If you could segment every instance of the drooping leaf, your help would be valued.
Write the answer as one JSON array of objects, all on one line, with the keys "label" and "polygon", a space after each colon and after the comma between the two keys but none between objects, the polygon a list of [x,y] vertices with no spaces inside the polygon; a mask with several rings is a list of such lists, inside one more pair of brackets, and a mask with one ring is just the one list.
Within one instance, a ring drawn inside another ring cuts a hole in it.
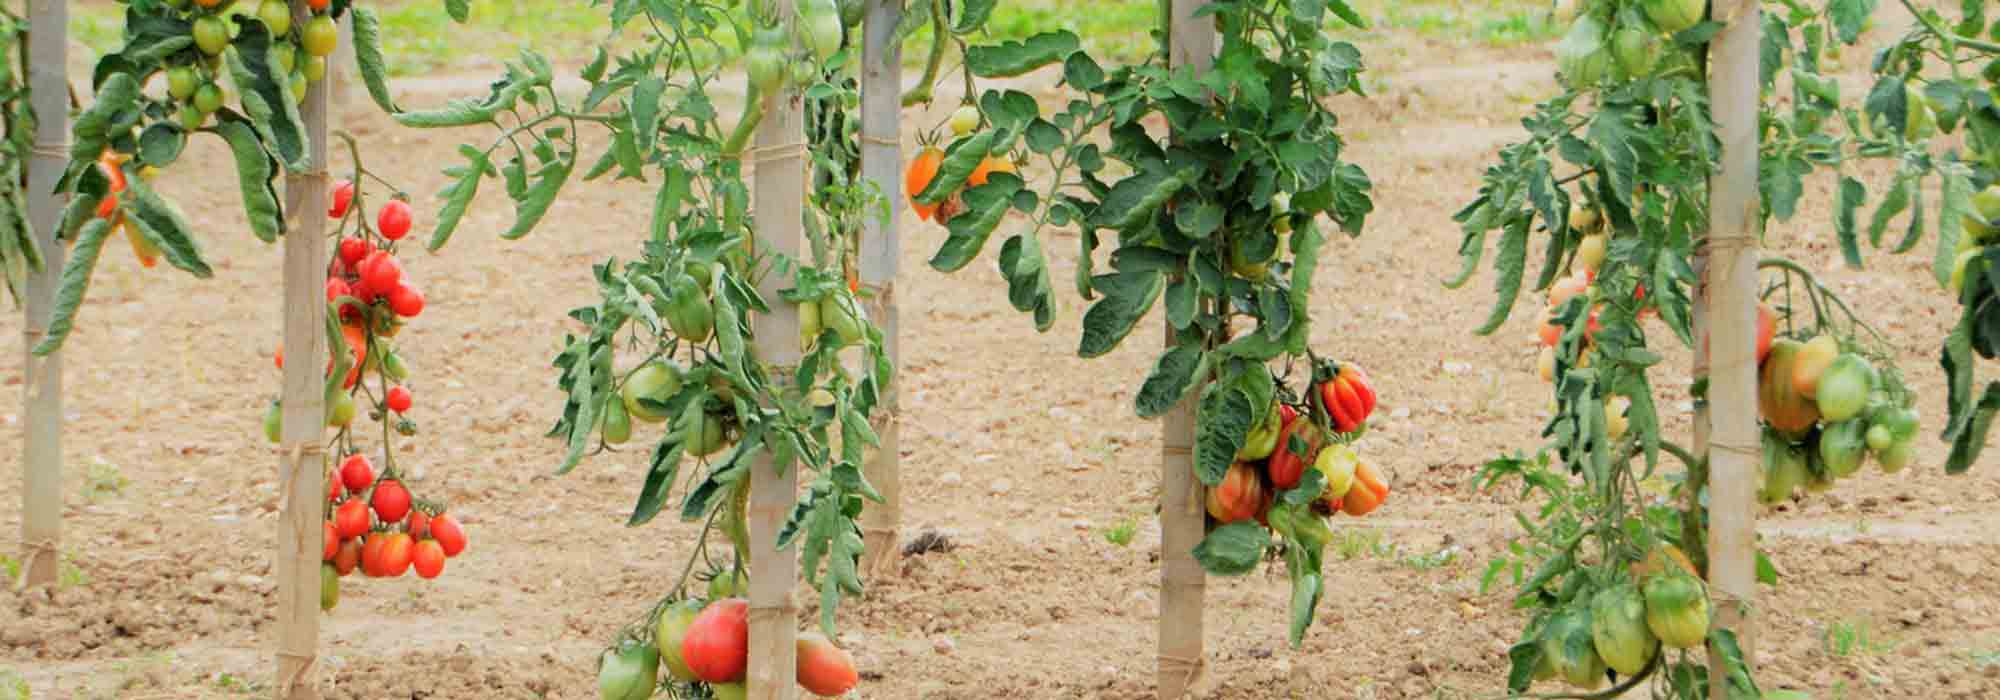
[{"label": "drooping leaf", "polygon": [[1089,358],[1101,356],[1110,352],[1130,333],[1136,324],[1152,307],[1165,287],[1165,276],[1157,272],[1145,271],[1133,271],[1098,276],[1093,283],[1093,288],[1105,296],[1085,313],[1078,353],[1080,357]]},{"label": "drooping leaf", "polygon": [[282,206],[274,182],[278,164],[263,148],[254,130],[250,125],[234,120],[225,120],[217,125],[216,132],[229,146],[237,167],[238,183],[245,209],[245,214],[253,233],[266,243],[274,242],[283,230]]},{"label": "drooping leaf", "polygon": [[486,153],[470,146],[461,145],[459,151],[467,160],[467,164],[445,168],[444,173],[454,179],[438,195],[445,200],[437,216],[437,224],[427,246],[429,250],[436,251],[444,246],[462,220],[477,192],[482,178],[497,174]]},{"label": "drooping leaf", "polygon": [[1242,521],[1221,526],[1209,532],[1203,540],[1193,551],[1193,556],[1207,573],[1222,576],[1238,576],[1246,574],[1254,570],[1270,541],[1269,531],[1253,521]]},{"label": "drooping leaf", "polygon": [[1063,60],[1080,49],[1081,43],[1077,35],[1066,30],[1036,34],[1019,41],[1011,40],[992,45],[979,45],[968,47],[965,52],[965,65],[975,76],[985,78],[998,78],[1018,76],[1041,67]]},{"label": "drooping leaf", "polygon": [[1197,413],[1194,450],[1194,463],[1197,477],[1206,485],[1213,486],[1219,484],[1245,442],[1251,426],[1249,418],[1252,413],[1251,400],[1235,385],[1211,384],[1204,390]]},{"label": "drooping leaf", "polygon": [[43,338],[31,351],[35,356],[45,356],[60,349],[74,326],[74,320],[86,292],[101,250],[112,229],[108,219],[94,218],[84,225],[64,267],[58,284],[52,315]]},{"label": "drooping leaf", "polygon": [[[355,7],[352,11],[350,22],[357,71],[372,100],[386,113],[394,114],[400,111],[389,92],[386,65],[381,45],[380,19],[372,8]],[[448,0],[448,6],[456,5],[462,12],[468,0]],[[464,17],[453,15],[458,21],[463,22]]]}]

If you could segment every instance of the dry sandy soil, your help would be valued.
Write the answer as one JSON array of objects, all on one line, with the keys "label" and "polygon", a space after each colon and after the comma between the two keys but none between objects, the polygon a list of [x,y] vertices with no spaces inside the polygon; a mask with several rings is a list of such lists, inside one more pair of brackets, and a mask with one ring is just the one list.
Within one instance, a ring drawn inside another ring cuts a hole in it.
[{"label": "dry sandy soil", "polygon": [[[1491,300],[1489,272],[1461,292],[1442,290],[1460,235],[1448,216],[1476,191],[1479,174],[1532,102],[1554,91],[1546,48],[1499,49],[1380,32],[1363,40],[1376,95],[1340,104],[1355,158],[1374,176],[1378,210],[1362,239],[1336,241],[1320,278],[1315,346],[1367,366],[1381,387],[1380,419],[1362,451],[1391,474],[1397,493],[1375,517],[1337,522],[1347,543],[1328,568],[1331,593],[1302,649],[1285,647],[1282,575],[1211,581],[1208,591],[1209,698],[1488,698],[1500,695],[1507,647],[1522,623],[1505,590],[1479,591],[1480,572],[1516,533],[1514,494],[1475,491],[1471,478],[1486,459],[1535,445],[1547,393],[1533,375],[1530,312],[1488,338],[1471,335]],[[1131,418],[1131,399],[1157,345],[1138,341],[1089,364],[1073,356],[1081,305],[1065,300],[1057,329],[1039,335],[1004,303],[1004,283],[988,260],[950,278],[923,265],[943,231],[905,222],[904,293],[906,536],[936,530],[957,548],[910,557],[839,614],[843,640],[867,672],[857,698],[1150,698],[1157,622],[1159,425]],[[68,348],[64,554],[81,581],[52,591],[0,592],[0,675],[24,677],[35,698],[186,698],[268,693],[274,637],[275,458],[257,430],[263,406],[280,384],[270,358],[279,334],[279,252],[244,231],[221,148],[204,141],[162,182],[188,212],[202,212],[215,279],[141,269],[114,247]],[[427,465],[419,490],[449,500],[471,530],[473,545],[439,580],[351,580],[322,628],[329,698],[592,698],[595,651],[677,575],[694,531],[667,519],[637,530],[621,526],[644,467],[640,450],[601,456],[566,477],[551,476],[559,445],[541,437],[561,404],[548,366],[569,309],[594,298],[588,265],[636,250],[651,193],[644,185],[574,185],[531,238],[499,241],[511,208],[489,195],[446,251],[405,261],[430,296],[430,309],[399,341],[413,367],[423,433],[400,458]],[[1920,467],[1893,478],[1870,471],[1821,496],[1765,514],[1761,533],[1784,578],[1760,591],[1756,655],[1766,687],[1810,690],[1818,698],[1979,698],[2000,696],[1999,457],[1958,478],[1941,474],[1942,446],[1926,441]],[[1803,260],[1896,337],[1932,430],[1945,411],[1936,351],[1953,311],[1917,257],[1840,270],[1829,231],[1828,182],[1814,182],[1807,212],[1770,230],[1767,248]],[[339,117],[367,146],[371,167],[394,174],[431,213],[455,144],[488,134],[401,131],[361,100]],[[0,454],[19,455],[21,355],[0,352]],[[477,89],[484,75],[411,81],[398,88],[405,104],[428,105]],[[20,472],[8,458],[0,493],[0,532],[19,532]],[[1051,244],[1060,280],[1074,263],[1069,238]],[[1136,523],[1129,545],[1111,544],[1105,531]],[[112,473],[130,481],[87,496]],[[1688,367],[1686,352],[1671,352],[1666,367]],[[942,108],[910,123],[937,124]]]}]

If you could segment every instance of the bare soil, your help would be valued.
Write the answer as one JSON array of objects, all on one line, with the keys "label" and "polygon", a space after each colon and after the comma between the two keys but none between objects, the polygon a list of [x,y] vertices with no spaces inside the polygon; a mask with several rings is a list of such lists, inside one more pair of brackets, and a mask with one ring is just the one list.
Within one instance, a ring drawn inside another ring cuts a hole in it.
[{"label": "bare soil", "polygon": [[[1491,698],[1502,694],[1507,647],[1522,625],[1505,584],[1480,591],[1484,566],[1516,536],[1514,493],[1475,491],[1471,478],[1486,459],[1536,446],[1548,393],[1532,373],[1531,300],[1494,336],[1471,335],[1491,303],[1489,271],[1458,292],[1443,290],[1461,234],[1448,217],[1476,192],[1480,174],[1535,100],[1554,93],[1548,49],[1492,48],[1385,32],[1365,38],[1373,97],[1341,100],[1350,153],[1374,177],[1377,209],[1361,239],[1335,241],[1318,283],[1316,347],[1367,366],[1381,388],[1380,418],[1361,449],[1396,485],[1389,504],[1368,520],[1338,520],[1343,540],[1328,569],[1330,595],[1302,649],[1286,648],[1282,575],[1210,580],[1206,698]],[[899,575],[870,580],[867,597],[840,610],[841,638],[866,671],[859,698],[1151,698],[1157,625],[1159,425],[1131,417],[1131,397],[1157,351],[1143,336],[1091,363],[1073,354],[1082,304],[1065,297],[1056,330],[1042,335],[1004,303],[1004,284],[988,261],[947,277],[923,264],[944,232],[904,217],[903,291],[905,536],[941,532],[957,547],[901,559]],[[143,269],[114,244],[67,349],[63,552],[79,581],[51,590],[0,592],[0,674],[24,677],[35,698],[171,698],[267,695],[272,672],[277,461],[257,426],[280,381],[270,362],[279,334],[279,251],[247,234],[223,148],[203,140],[160,183],[203,223],[214,279]],[[512,209],[490,192],[442,254],[406,257],[431,306],[398,340],[412,366],[422,431],[398,459],[426,466],[417,490],[451,501],[473,542],[438,581],[349,579],[339,609],[321,619],[328,698],[592,698],[596,651],[676,577],[696,531],[666,519],[636,530],[621,526],[645,468],[641,449],[596,458],[566,477],[552,476],[560,446],[541,436],[561,406],[548,365],[573,307],[595,299],[589,264],[636,253],[652,196],[649,184],[572,184],[539,231],[517,243],[498,240]],[[1999,459],[1956,478],[1942,475],[1943,445],[1926,439],[1918,466],[1892,478],[1872,471],[1763,518],[1763,540],[1784,576],[1759,592],[1755,656],[1765,687],[1805,689],[1820,698],[2000,698]],[[1929,278],[1927,256],[1877,257],[1866,271],[1842,270],[1830,231],[1830,182],[1813,181],[1804,213],[1768,231],[1767,249],[1803,260],[1896,338],[1930,431],[1945,413],[1937,350],[1955,309]],[[428,218],[457,143],[492,138],[484,131],[414,132],[397,128],[358,95],[337,122],[361,138],[371,167],[395,175]],[[485,75],[405,83],[398,99],[420,107],[480,89]],[[1672,347],[1660,376],[1666,405],[1685,412],[1686,353]],[[20,454],[18,387],[0,405],[0,454]],[[1074,269],[1073,235],[1050,241],[1058,280]],[[20,473],[13,458],[0,477],[0,503],[19,503]],[[0,385],[19,387],[21,353],[0,353]],[[947,114],[948,102],[910,121],[904,144]],[[19,509],[0,507],[0,532],[19,532]],[[85,495],[114,472],[130,483]],[[1124,524],[1134,528],[1126,545],[1105,536]],[[1690,426],[1684,414],[1667,427],[1683,440]]]}]

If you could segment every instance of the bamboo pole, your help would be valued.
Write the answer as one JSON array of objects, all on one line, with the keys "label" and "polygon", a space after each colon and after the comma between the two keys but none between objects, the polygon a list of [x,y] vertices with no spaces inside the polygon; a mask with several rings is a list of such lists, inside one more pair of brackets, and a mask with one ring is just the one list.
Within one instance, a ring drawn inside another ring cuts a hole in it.
[{"label": "bamboo pole", "polygon": [[24,330],[24,432],[23,547],[20,586],[52,585],[57,579],[62,504],[61,489],[62,352],[58,351],[39,358],[28,352],[42,339],[51,316],[66,249],[55,237],[64,198],[53,191],[68,162],[68,92],[66,62],[67,0],[29,0],[30,29],[25,62],[35,120],[35,133],[28,168],[28,217],[45,264],[41,270],[32,272],[27,282]]},{"label": "bamboo pole", "polygon": [[[796,464],[774,464],[769,450],[763,450],[751,465],[751,493],[747,511],[751,566],[747,695],[750,700],[793,700],[796,696],[796,604],[791,592],[798,578],[797,545],[777,550],[777,537],[797,495],[798,473]],[[760,256],[776,254],[799,257],[804,199],[806,152],[801,94],[790,85],[764,97],[766,111],[748,158],[754,167],[753,205],[756,246]],[[771,304],[771,313],[755,315],[752,327],[761,361],[769,367],[772,381],[787,385],[799,359],[796,342],[798,323],[797,305],[780,302]],[[790,286],[790,279],[770,273],[760,281],[760,293],[767,299],[778,300],[778,290]],[[797,22],[796,0],[777,2],[781,23]]]},{"label": "bamboo pole", "polygon": [[[1160,700],[1177,700],[1188,695],[1204,674],[1205,664],[1203,648],[1205,573],[1191,553],[1204,537],[1203,487],[1195,476],[1193,453],[1196,425],[1193,397],[1200,394],[1199,387],[1167,413],[1164,419],[1161,492],[1162,564],[1156,691]],[[1216,32],[1212,16],[1195,17],[1195,11],[1208,0],[1171,0],[1168,30],[1169,63],[1174,67],[1191,66],[1198,72],[1206,72],[1212,64],[1216,46]],[[1167,347],[1174,347],[1174,329],[1169,321],[1165,326]]]},{"label": "bamboo pole", "polygon": [[[1757,372],[1754,347],[1756,263],[1761,220],[1758,183],[1758,152],[1760,11],[1755,0],[1737,0],[1715,4],[1715,18],[1726,25],[1712,45],[1710,83],[1713,117],[1722,146],[1721,171],[1710,182],[1709,256],[1704,298],[1711,341],[1709,382],[1710,490],[1709,575],[1718,628],[1735,630],[1749,664],[1753,624],[1751,603],[1755,594],[1755,488],[1761,455],[1756,413]],[[1711,683],[1711,698],[1728,699],[1729,683]],[[1710,674],[1720,674],[1721,656],[1711,647]]]},{"label": "bamboo pole", "polygon": [[[325,283],[327,258],[324,215],[328,194],[327,153],[328,140],[329,80],[310,83],[301,112],[309,147],[304,172],[287,173],[284,242],[284,345],[291,359],[284,368],[282,441],[279,451],[280,514],[276,544],[276,566],[278,596],[275,694],[281,700],[318,700],[317,665],[321,524],[325,502],[324,466],[325,404],[323,368],[327,356]],[[302,25],[310,16],[307,0],[292,0],[294,19]]]},{"label": "bamboo pole", "polygon": [[861,143],[863,177],[875,182],[889,205],[886,221],[867,216],[859,253],[861,285],[872,294],[866,300],[868,314],[884,330],[884,349],[894,371],[882,394],[875,427],[881,444],[864,467],[866,477],[883,497],[883,503],[872,505],[864,511],[862,525],[865,537],[864,572],[872,576],[893,576],[897,570],[901,498],[898,408],[900,363],[899,310],[894,290],[899,264],[899,223],[905,204],[902,189],[899,121],[901,93],[900,44],[894,35],[902,10],[902,0],[870,0],[863,28]]}]

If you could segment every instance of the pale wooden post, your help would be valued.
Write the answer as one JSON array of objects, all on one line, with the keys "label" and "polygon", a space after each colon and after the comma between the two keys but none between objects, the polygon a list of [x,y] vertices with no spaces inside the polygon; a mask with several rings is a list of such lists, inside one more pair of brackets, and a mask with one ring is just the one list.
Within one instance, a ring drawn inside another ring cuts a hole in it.
[{"label": "pale wooden post", "polygon": [[29,32],[26,67],[36,125],[28,172],[27,214],[44,263],[42,270],[32,272],[27,280],[24,327],[24,432],[23,547],[20,586],[52,585],[57,579],[62,503],[61,487],[62,357],[60,350],[38,358],[29,351],[43,339],[51,316],[67,248],[56,240],[60,213],[66,198],[53,192],[68,163],[68,91],[66,65],[67,0],[31,0],[28,4]]},{"label": "pale wooden post", "polygon": [[895,371],[882,393],[875,427],[882,444],[865,466],[865,475],[882,496],[884,503],[870,505],[863,514],[865,574],[885,577],[896,574],[901,500],[898,401],[900,365],[899,311],[895,290],[900,250],[898,222],[906,205],[902,189],[900,141],[900,45],[894,31],[902,11],[902,0],[870,0],[863,28],[861,146],[863,176],[876,183],[889,205],[887,221],[866,217],[859,255],[861,285],[872,294],[865,309],[882,329],[884,349]]},{"label": "pale wooden post", "polygon": [[355,98],[354,66],[356,61],[353,38],[352,13],[346,13],[338,20],[339,38],[335,51],[328,58],[328,65],[323,79],[332,85],[331,103],[345,107],[351,104]]},{"label": "pale wooden post", "polygon": [[[1717,628],[1735,630],[1749,664],[1753,624],[1751,604],[1755,594],[1755,504],[1753,490],[1758,482],[1761,454],[1756,411],[1757,371],[1754,347],[1757,248],[1761,222],[1758,182],[1758,150],[1760,13],[1756,1],[1732,0],[1715,4],[1714,16],[1727,25],[1711,45],[1710,100],[1722,147],[1721,169],[1711,181],[1709,256],[1704,298],[1711,341],[1708,391],[1710,444],[1708,570]],[[1729,695],[1727,682],[1711,683],[1711,698],[1725,700]],[[1711,647],[1710,673],[1721,673],[1721,656]]]},{"label": "pale wooden post", "polygon": [[[319,576],[323,510],[325,506],[324,462],[325,406],[323,367],[327,356],[325,284],[328,248],[324,236],[328,197],[327,148],[330,80],[310,83],[301,111],[308,147],[304,172],[287,173],[285,187],[283,342],[290,360],[283,369],[282,440],[279,450],[280,513],[275,551],[278,600],[275,695],[281,700],[319,700],[317,660]],[[302,25],[311,16],[306,0],[291,0],[295,21]]]},{"label": "pale wooden post", "polygon": [[[793,700],[796,696],[796,604],[791,592],[798,579],[797,545],[777,550],[777,537],[795,501],[798,483],[798,465],[774,465],[770,450],[763,450],[751,465],[751,494],[747,510],[751,566],[747,695],[750,700]],[[753,205],[756,245],[759,255],[779,254],[799,258],[804,198],[806,152],[801,94],[789,83],[774,94],[751,97],[768,100],[749,160],[754,168]],[[773,382],[788,386],[801,357],[797,349],[798,315],[796,305],[779,301],[778,290],[790,286],[790,280],[772,273],[761,280],[759,292],[772,303],[771,313],[755,315],[752,323],[760,362],[767,364]],[[797,21],[796,0],[777,2],[782,25]]]},{"label": "pale wooden post", "polygon": [[[1204,491],[1194,472],[1193,453],[1196,425],[1193,397],[1200,394],[1200,384],[1164,416],[1161,528],[1162,532],[1160,617],[1156,685],[1160,700],[1176,700],[1186,696],[1203,674],[1205,665],[1203,646],[1205,573],[1191,553],[1205,536]],[[1212,65],[1217,35],[1212,16],[1195,17],[1194,12],[1208,0],[1171,0],[1168,43],[1170,64],[1176,68],[1190,66],[1202,73]],[[1166,347],[1173,347],[1175,330],[1169,321],[1166,325]]]}]

